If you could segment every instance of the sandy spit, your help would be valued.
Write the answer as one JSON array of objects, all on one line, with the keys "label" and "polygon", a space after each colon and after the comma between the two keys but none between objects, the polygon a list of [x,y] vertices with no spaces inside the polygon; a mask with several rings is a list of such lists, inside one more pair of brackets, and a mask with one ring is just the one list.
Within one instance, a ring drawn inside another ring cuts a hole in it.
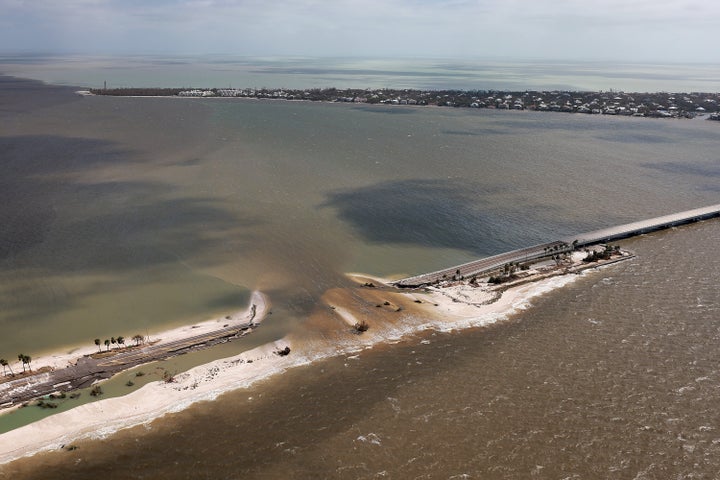
[{"label": "sandy spit", "polygon": [[[291,344],[282,340],[252,349],[239,355],[202,365],[175,376],[173,382],[153,382],[125,396],[107,399],[83,405],[0,435],[0,464],[47,450],[55,450],[78,439],[103,437],[116,431],[149,422],[168,413],[179,411],[198,401],[211,400],[226,391],[247,386],[258,380],[284,370],[290,363],[274,352]],[[230,320],[224,317],[178,328],[153,336],[153,340],[170,341],[217,328],[219,322],[246,321],[250,313],[250,307],[247,311],[234,314]],[[63,365],[83,354],[81,349],[69,354],[51,355],[34,360],[38,367],[44,365]],[[269,306],[266,297],[259,292],[253,292],[250,303],[256,306],[255,324],[264,318]]]},{"label": "sandy spit", "polygon": [[[532,299],[575,281],[581,275],[567,274],[538,280],[506,289],[500,296],[490,288],[465,284],[410,292],[373,292],[393,299],[394,304],[406,306],[392,321],[384,321],[378,316],[381,309],[358,309],[348,305],[332,306],[332,310],[346,328],[365,318],[372,322],[370,330],[361,335],[344,334],[326,342],[295,339],[288,337],[253,349],[232,357],[211,362],[177,375],[171,383],[153,382],[130,394],[83,405],[0,435],[0,465],[44,451],[56,450],[82,439],[101,438],[123,429],[148,423],[168,413],[181,411],[193,403],[215,399],[224,392],[245,388],[258,381],[281,373],[290,368],[311,363],[322,358],[356,352],[380,343],[395,342],[424,330],[450,331],[493,324],[529,307]],[[156,336],[167,341],[217,327],[217,322],[228,322],[223,318],[179,328]],[[250,300],[257,308],[256,323],[264,317],[268,309],[267,298],[256,291]],[[46,357],[62,367],[69,358],[64,355]],[[276,353],[287,346],[291,348],[291,355],[281,356]],[[248,318],[245,312],[234,315],[233,320]],[[364,276],[381,283],[385,280]],[[76,358],[80,353],[75,351],[71,358]]]}]

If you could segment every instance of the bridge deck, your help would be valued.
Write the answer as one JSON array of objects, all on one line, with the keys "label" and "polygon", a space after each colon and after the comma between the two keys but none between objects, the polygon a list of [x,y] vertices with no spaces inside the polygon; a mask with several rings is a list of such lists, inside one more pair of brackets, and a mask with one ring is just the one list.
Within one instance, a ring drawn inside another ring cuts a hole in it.
[{"label": "bridge deck", "polygon": [[498,269],[511,262],[524,262],[567,251],[569,250],[569,246],[565,243],[560,241],[556,241],[511,251],[477,260],[460,265],[434,272],[427,273],[403,279],[393,282],[394,285],[402,287],[410,287],[430,284],[457,275],[465,277],[469,277],[473,275],[478,275]]},{"label": "bridge deck", "polygon": [[466,278],[475,275],[483,275],[496,270],[511,262],[525,262],[572,250],[573,243],[576,247],[582,247],[630,237],[650,232],[720,216],[720,204],[718,204],[622,225],[589,232],[547,243],[508,252],[441,270],[409,277],[392,282],[397,287],[415,287],[429,284],[459,275]]},{"label": "bridge deck", "polygon": [[572,238],[568,237],[565,241],[572,244],[573,241],[577,240],[579,246],[590,245],[635,236],[654,231],[694,222],[720,216],[720,205],[714,205],[706,207],[700,208],[631,223],[594,231],[581,234]]}]

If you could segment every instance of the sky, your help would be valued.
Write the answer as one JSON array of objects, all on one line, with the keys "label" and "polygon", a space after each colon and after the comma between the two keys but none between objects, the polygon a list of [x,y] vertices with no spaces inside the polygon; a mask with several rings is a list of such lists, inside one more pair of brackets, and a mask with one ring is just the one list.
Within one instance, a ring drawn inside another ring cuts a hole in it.
[{"label": "sky", "polygon": [[720,24],[720,2],[710,0],[173,0],[0,0],[0,53],[111,54],[228,54],[250,56],[373,57],[423,57],[531,59],[716,63],[720,61],[720,49],[715,48]]}]

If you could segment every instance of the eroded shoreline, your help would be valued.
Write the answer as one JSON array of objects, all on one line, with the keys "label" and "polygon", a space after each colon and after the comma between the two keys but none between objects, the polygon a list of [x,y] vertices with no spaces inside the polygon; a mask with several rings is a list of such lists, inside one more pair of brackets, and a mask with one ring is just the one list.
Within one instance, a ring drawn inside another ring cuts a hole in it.
[{"label": "eroded shoreline", "polygon": [[234,314],[162,332],[142,345],[120,348],[102,350],[75,349],[66,354],[53,354],[35,359],[36,373],[16,375],[0,384],[0,404],[5,408],[24,406],[31,400],[57,393],[61,394],[90,386],[102,380],[107,379],[118,373],[138,366],[211,346],[244,336],[252,331],[264,318],[268,300],[259,292],[252,292],[249,309]]},{"label": "eroded shoreline", "polygon": [[[197,402],[211,400],[226,392],[243,388],[293,367],[302,366],[323,358],[356,352],[381,343],[400,341],[412,334],[426,330],[449,331],[492,324],[529,307],[533,298],[573,282],[582,271],[603,266],[634,257],[626,251],[606,261],[584,264],[578,256],[571,258],[563,265],[544,262],[526,272],[523,278],[518,278],[504,285],[474,284],[464,281],[450,282],[446,285],[425,288],[414,291],[401,291],[391,287],[381,279],[355,274],[351,276],[358,284],[352,295],[357,301],[342,303],[347,293],[339,289],[328,291],[314,316],[330,322],[337,335],[324,341],[309,337],[289,336],[231,357],[204,364],[174,376],[170,382],[153,382],[125,396],[106,399],[76,407],[0,435],[0,440],[5,447],[0,453],[0,465],[41,452],[66,448],[79,440],[105,437],[117,431],[150,422],[166,414],[180,411]],[[256,291],[251,302],[257,305],[257,318],[261,320],[267,311],[267,303],[263,295]],[[361,335],[353,334],[353,325],[362,320],[369,322],[371,328]],[[284,348],[290,348],[291,355],[277,355]],[[194,329],[190,326],[175,330],[187,332]]]}]

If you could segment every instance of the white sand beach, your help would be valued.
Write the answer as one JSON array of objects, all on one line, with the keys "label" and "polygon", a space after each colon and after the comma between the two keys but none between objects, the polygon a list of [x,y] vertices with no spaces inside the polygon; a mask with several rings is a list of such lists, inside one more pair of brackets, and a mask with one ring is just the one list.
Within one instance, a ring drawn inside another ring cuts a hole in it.
[{"label": "white sand beach", "polygon": [[[256,305],[256,316],[254,323],[259,324],[262,320],[265,312],[268,308],[266,296],[255,290],[251,295],[247,309],[207,320],[159,332],[150,332],[144,341],[159,344],[177,341],[192,335],[198,335],[210,332],[224,325],[241,324],[247,322],[252,314],[252,304]],[[73,363],[80,357],[98,352],[98,346],[83,345],[68,348],[64,351],[35,356],[32,359],[32,368],[37,370],[43,367],[50,367],[54,369],[64,368]],[[9,363],[15,372],[22,371],[22,367],[19,361]],[[132,345],[133,341],[129,338],[125,338],[126,345]],[[105,346],[101,345],[100,349],[105,350]]]},{"label": "white sand beach", "polygon": [[[245,352],[238,356],[206,364],[177,375],[172,382],[154,382],[125,396],[106,399],[83,405],[0,435],[0,464],[41,451],[56,449],[74,440],[109,434],[120,429],[144,423],[167,413],[180,410],[197,401],[213,399],[232,385],[236,388],[247,385],[276,371],[276,363],[258,360],[281,360],[279,356],[273,354],[274,349],[283,348],[288,344],[283,343],[281,347],[270,344]],[[260,324],[269,309],[269,303],[265,295],[256,291],[251,296],[249,309],[231,315],[169,330],[151,336],[151,342],[166,343],[211,331],[229,323],[246,323],[254,315],[253,323]],[[45,366],[59,368],[85,354],[94,353],[97,349],[83,348],[67,353],[39,357],[32,362],[36,369]]]},{"label": "white sand beach", "polygon": [[[344,341],[312,341],[288,337],[250,350],[236,356],[207,363],[175,376],[172,382],[153,382],[125,396],[106,399],[83,405],[0,435],[0,464],[43,451],[56,450],[82,439],[103,437],[119,430],[147,423],[168,413],[179,411],[196,402],[214,399],[225,392],[245,388],[258,381],[283,372],[289,368],[307,364],[321,358],[355,352],[382,342],[397,341],[424,330],[449,331],[492,324],[530,306],[532,299],[577,280],[577,274],[563,274],[544,277],[535,270],[535,280],[504,288],[501,292],[486,283],[472,285],[464,281],[443,287],[432,287],[406,292],[358,287],[353,296],[372,295],[371,303],[380,298],[391,298],[390,307],[370,310],[356,305],[330,306],[331,315],[337,315],[345,332],[338,336]],[[175,329],[156,336],[162,341],[168,341],[217,327],[218,322],[229,322],[223,318]],[[262,293],[254,292],[250,303],[256,305],[256,322],[262,321],[268,310],[268,301]],[[38,364],[62,365],[72,359],[67,355],[53,355],[36,360]],[[361,320],[369,321],[370,329],[361,335],[346,333]],[[231,321],[245,320],[249,314],[249,310],[232,316]],[[384,280],[363,275],[362,280],[371,279],[382,286]],[[292,349],[289,355],[277,354],[286,347]],[[77,350],[71,357],[78,357]]]}]

